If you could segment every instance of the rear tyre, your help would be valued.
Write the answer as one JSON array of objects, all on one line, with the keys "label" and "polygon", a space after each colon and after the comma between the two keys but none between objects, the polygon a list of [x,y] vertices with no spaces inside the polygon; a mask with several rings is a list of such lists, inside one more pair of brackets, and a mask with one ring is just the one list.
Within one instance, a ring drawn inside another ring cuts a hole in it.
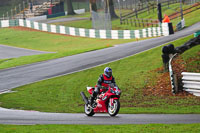
[{"label": "rear tyre", "polygon": [[110,103],[109,102],[108,108],[108,112],[110,116],[116,116],[118,114],[120,107],[120,103],[118,99],[116,99],[113,101],[113,105],[112,107]]},{"label": "rear tyre", "polygon": [[95,114],[93,108],[85,104],[85,114],[88,116],[93,116]]}]

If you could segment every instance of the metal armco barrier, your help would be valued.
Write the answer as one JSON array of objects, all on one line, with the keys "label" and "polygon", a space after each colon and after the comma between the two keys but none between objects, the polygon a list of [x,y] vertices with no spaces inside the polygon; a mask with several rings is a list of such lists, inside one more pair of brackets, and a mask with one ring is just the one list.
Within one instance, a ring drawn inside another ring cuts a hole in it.
[{"label": "metal armco barrier", "polygon": [[182,83],[184,84],[183,86],[184,90],[196,96],[200,96],[200,73],[183,72],[182,72],[183,77],[182,78]]},{"label": "metal armco barrier", "polygon": [[172,93],[174,93],[174,94],[178,92],[177,79],[177,78],[173,71],[171,63],[173,59],[177,54],[175,54],[170,58],[169,65],[169,71],[171,83]]}]

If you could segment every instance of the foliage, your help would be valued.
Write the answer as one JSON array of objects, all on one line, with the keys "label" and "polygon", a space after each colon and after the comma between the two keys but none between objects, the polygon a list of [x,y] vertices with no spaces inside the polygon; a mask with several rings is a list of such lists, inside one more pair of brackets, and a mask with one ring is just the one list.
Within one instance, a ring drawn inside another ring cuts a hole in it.
[{"label": "foliage", "polygon": [[157,132],[162,132],[169,133],[174,132],[179,133],[186,132],[190,133],[191,132],[199,132],[200,128],[200,124],[130,124],[128,125],[0,125],[0,129],[2,133],[14,132],[17,133],[45,133],[56,133],[64,132],[87,133],[103,133],[101,132],[108,133],[113,132],[118,133],[127,132],[131,133],[140,132],[152,132],[150,133]]}]

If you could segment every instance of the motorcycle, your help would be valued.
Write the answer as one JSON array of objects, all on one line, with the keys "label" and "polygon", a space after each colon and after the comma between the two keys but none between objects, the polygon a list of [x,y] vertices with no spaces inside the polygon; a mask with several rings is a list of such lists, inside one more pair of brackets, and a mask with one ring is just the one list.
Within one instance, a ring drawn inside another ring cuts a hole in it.
[{"label": "motorcycle", "polygon": [[[91,106],[90,103],[84,93],[85,92],[82,92],[80,93],[85,103],[84,110],[85,108],[85,114],[88,116],[92,116],[96,113],[107,113],[111,116],[116,116],[118,113],[120,108],[120,104],[119,100],[121,93],[120,89],[117,89],[119,88],[112,86],[114,85],[109,85],[109,87],[104,87],[100,89],[100,94],[96,96],[98,97],[95,100],[94,98],[94,102]],[[92,95],[95,88],[93,87],[87,87],[87,91]]]}]

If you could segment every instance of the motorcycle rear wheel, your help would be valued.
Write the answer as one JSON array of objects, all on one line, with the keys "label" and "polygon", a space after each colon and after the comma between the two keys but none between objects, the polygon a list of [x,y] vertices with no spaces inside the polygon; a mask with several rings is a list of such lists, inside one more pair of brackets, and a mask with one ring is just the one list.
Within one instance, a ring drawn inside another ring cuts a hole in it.
[{"label": "motorcycle rear wheel", "polygon": [[111,104],[109,102],[108,108],[108,112],[110,116],[116,116],[118,114],[120,107],[120,103],[118,99],[115,99],[113,102],[113,106],[109,105]]},{"label": "motorcycle rear wheel", "polygon": [[85,109],[84,107],[85,111],[85,114],[88,116],[93,116],[95,114],[93,108],[92,108],[85,104]]}]

